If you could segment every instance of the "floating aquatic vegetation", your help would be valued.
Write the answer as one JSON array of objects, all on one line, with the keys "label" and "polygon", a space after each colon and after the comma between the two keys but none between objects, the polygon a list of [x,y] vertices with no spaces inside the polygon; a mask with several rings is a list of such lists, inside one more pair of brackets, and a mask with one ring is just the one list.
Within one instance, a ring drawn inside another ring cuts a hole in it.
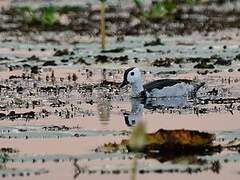
[{"label": "floating aquatic vegetation", "polygon": [[0,150],[0,152],[5,153],[12,154],[10,153],[15,153],[20,152],[18,150],[8,147],[2,147]]},{"label": "floating aquatic vegetation", "polygon": [[69,49],[66,48],[62,50],[57,50],[54,54],[53,56],[59,56],[70,55],[74,55],[74,52],[69,50]]},{"label": "floating aquatic vegetation", "polygon": [[201,61],[203,62],[197,64],[192,68],[201,69],[214,69],[215,68],[213,64],[206,64],[208,63]]},{"label": "floating aquatic vegetation", "polygon": [[44,62],[42,66],[57,66],[56,62],[54,61],[48,61]]},{"label": "floating aquatic vegetation", "polygon": [[152,64],[152,66],[161,67],[167,67],[171,66],[171,62],[172,63],[170,59],[164,59],[166,60],[162,59],[158,59],[160,60],[155,60]]},{"label": "floating aquatic vegetation", "polygon": [[112,81],[104,80],[100,83],[100,87],[103,87],[114,88],[112,87],[117,88],[119,87],[121,83],[116,82]]},{"label": "floating aquatic vegetation", "polygon": [[73,62],[73,64],[82,64],[87,66],[91,65],[91,64],[87,62],[84,58],[80,57],[80,58]]},{"label": "floating aquatic vegetation", "polygon": [[[216,149],[212,145],[215,136],[212,134],[202,132],[185,130],[165,130],[161,129],[156,132],[157,133],[149,134],[145,135],[146,141],[142,149],[144,151],[149,152],[153,151],[157,151],[160,153],[169,152],[173,152],[170,150],[174,150],[173,154],[174,153],[191,153],[205,151],[209,151],[214,150]],[[130,141],[128,140],[124,140],[121,142],[127,146],[127,147],[131,149]],[[217,151],[219,149],[217,148],[216,148]]]},{"label": "floating aquatic vegetation", "polygon": [[52,5],[48,5],[48,6],[35,10],[30,7],[26,6],[24,7],[20,7],[16,9],[17,14],[23,18],[23,21],[30,25],[39,24],[39,23],[43,26],[51,26],[55,24],[58,20],[57,17],[57,13],[56,8]]},{"label": "floating aquatic vegetation", "polygon": [[110,63],[111,62],[110,57],[103,55],[99,55],[95,57],[95,62],[98,63]]},{"label": "floating aquatic vegetation", "polygon": [[54,25],[57,21],[57,13],[55,7],[51,5],[50,5],[46,7],[43,7],[42,10],[40,18],[40,21],[42,25],[46,26],[50,26]]},{"label": "floating aquatic vegetation", "polygon": [[235,139],[230,141],[226,144],[225,143],[224,147],[230,150],[236,151],[240,152],[240,139],[238,138]]},{"label": "floating aquatic vegetation", "polygon": [[137,11],[136,15],[141,17],[142,16],[148,18],[153,18],[162,17],[166,15],[170,14],[176,9],[179,4],[181,5],[182,4],[190,5],[194,2],[191,0],[180,1],[168,0],[159,0],[153,1],[151,6],[146,10],[144,10],[144,4],[142,0],[133,0],[134,3],[136,7]]},{"label": "floating aquatic vegetation", "polygon": [[163,46],[164,44],[160,38],[156,38],[156,39],[150,42],[145,42],[144,44],[145,48],[147,46],[155,46],[159,45]]},{"label": "floating aquatic vegetation", "polygon": [[[103,147],[104,153],[108,150],[113,151],[118,150],[117,146],[121,147],[118,149],[123,149],[124,145],[129,151],[135,150],[148,153],[153,152],[160,153],[158,154],[163,154],[171,152],[174,154],[180,154],[178,153],[189,154],[209,152],[216,152],[221,151],[221,147],[213,145],[213,140],[215,139],[215,135],[213,134],[202,132],[190,130],[166,130],[160,129],[155,133],[149,134],[145,134],[143,130],[135,130],[131,138],[126,140],[127,139],[123,140],[118,146],[116,143],[110,144],[112,143],[105,144]],[[140,128],[140,129],[144,128],[141,126],[136,126]]]},{"label": "floating aquatic vegetation", "polygon": [[10,159],[9,155],[5,152],[0,151],[0,163],[5,163]]},{"label": "floating aquatic vegetation", "polygon": [[128,152],[128,150],[126,146],[124,145],[119,144],[115,143],[107,143],[102,146],[96,148],[95,151],[96,152],[112,153],[119,152]]},{"label": "floating aquatic vegetation", "polygon": [[226,60],[220,57],[218,57],[214,64],[216,65],[229,66],[232,64],[231,60]]}]

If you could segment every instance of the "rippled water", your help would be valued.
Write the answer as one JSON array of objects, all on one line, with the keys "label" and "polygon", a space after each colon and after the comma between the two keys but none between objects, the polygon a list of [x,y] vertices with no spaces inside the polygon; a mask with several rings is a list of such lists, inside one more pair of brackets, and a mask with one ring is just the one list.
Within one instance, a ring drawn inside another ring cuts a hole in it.
[{"label": "rippled water", "polygon": [[[94,176],[102,174],[108,178],[115,174],[120,174],[120,177],[126,177],[126,173],[130,176],[133,155],[121,153],[103,154],[93,150],[107,142],[118,142],[127,138],[135,123],[140,119],[146,123],[148,132],[153,132],[161,128],[168,129],[192,129],[216,133],[216,143],[225,143],[239,137],[239,101],[235,98],[233,105],[226,100],[232,96],[232,89],[238,90],[238,82],[233,82],[229,90],[211,99],[225,98],[226,103],[219,101],[214,102],[208,99],[208,104],[202,102],[209,97],[205,94],[212,87],[205,87],[198,94],[198,99],[189,99],[185,97],[175,98],[157,98],[147,99],[145,103],[138,100],[129,98],[127,88],[119,92],[118,88],[110,87],[93,88],[89,93],[83,83],[87,81],[89,85],[99,83],[101,79],[101,70],[95,70],[92,76],[88,77],[86,71],[73,68],[63,71],[60,67],[53,68],[57,79],[54,84],[45,80],[39,81],[32,79],[19,80],[13,79],[6,82],[2,79],[1,84],[13,88],[9,90],[2,90],[1,94],[2,104],[2,113],[8,115],[0,121],[1,147],[10,147],[19,151],[10,155],[10,162],[6,163],[0,172],[2,177],[19,176],[29,176],[37,178],[36,174],[41,174],[41,178],[61,177],[63,172],[69,178],[80,178],[90,174]],[[229,166],[235,168],[239,160],[239,154],[235,151],[226,150],[219,154],[176,157],[169,159],[165,157],[139,157],[138,163],[139,178],[152,177],[157,179],[159,173],[172,177],[187,177],[181,173],[198,172],[196,176],[203,177],[210,174],[214,176],[219,173],[230,173]],[[41,91],[41,87],[67,86],[74,85],[72,89],[67,89],[54,93]],[[218,83],[220,76],[210,76],[211,82],[215,82],[215,87],[222,88],[229,88],[228,82]],[[58,81],[59,77],[64,77],[73,72],[77,73],[79,78],[77,82],[73,82],[66,79],[62,82]],[[35,112],[34,118],[25,118],[11,114],[13,110],[17,113]],[[113,74],[115,82],[121,82],[122,71],[108,70]],[[12,73],[21,75],[21,69],[11,72],[4,73],[7,78]],[[36,100],[40,103],[33,108],[31,100]],[[46,71],[41,74],[43,78],[52,71]],[[20,86],[24,87],[21,92],[16,89]],[[62,166],[70,166],[62,172]],[[188,78],[192,74],[183,74]],[[234,173],[236,177],[238,173],[236,169]],[[151,75],[146,79],[152,79]],[[17,170],[11,169],[17,167]]]},{"label": "rippled water", "polygon": [[[240,83],[239,61],[234,59],[239,53],[239,30],[235,29],[207,34],[195,33],[191,35],[168,37],[164,35],[159,35],[164,45],[150,46],[144,46],[145,43],[154,40],[153,36],[125,37],[125,42],[116,42],[114,38],[108,38],[107,49],[124,48],[123,52],[117,53],[100,53],[98,38],[79,37],[67,32],[63,34],[54,32],[44,32],[19,38],[0,34],[0,90],[0,148],[8,148],[8,156],[5,163],[0,161],[0,178],[53,179],[97,179],[129,179],[131,174],[134,154],[120,152],[107,154],[94,151],[98,147],[110,142],[120,143],[122,139],[127,139],[135,124],[141,120],[146,124],[147,132],[151,133],[161,129],[184,129],[204,131],[216,134],[216,144],[226,144],[230,141],[239,139],[240,129],[239,115],[240,111]],[[218,153],[171,157],[167,156],[148,156],[140,154],[137,161],[138,169],[137,179],[167,179],[205,179],[239,179],[239,149],[226,149]],[[115,83],[108,86],[100,84],[105,77],[108,81],[120,83],[125,69],[132,66],[139,66],[144,72],[144,82],[162,78],[187,78],[206,82],[205,86],[199,91],[195,99],[183,97],[173,98],[153,98],[143,101],[129,98],[129,88],[119,89]],[[214,65],[216,71],[210,69],[206,75],[193,67],[197,62],[172,63],[169,67],[156,67],[151,64],[154,60],[162,58],[208,58],[217,55],[232,62],[230,66],[220,65]],[[100,54],[109,57],[112,63],[95,63],[96,57]],[[61,50],[66,48],[73,53],[61,56],[54,56],[57,50]],[[122,56],[127,56],[129,60],[125,63],[111,59]],[[39,66],[39,74],[30,73],[33,66]],[[44,62],[52,60],[56,66],[43,66]],[[79,38],[79,43],[72,44],[72,36]],[[78,63],[79,58],[83,58],[89,65]],[[74,73],[78,77],[75,82],[71,79]],[[219,90],[217,95],[212,94],[213,88]],[[83,3],[78,1],[72,1],[68,4]],[[54,42],[46,42],[50,37],[54,39]],[[0,153],[0,160],[3,153],[3,149]],[[21,4],[21,1],[13,1]]]}]

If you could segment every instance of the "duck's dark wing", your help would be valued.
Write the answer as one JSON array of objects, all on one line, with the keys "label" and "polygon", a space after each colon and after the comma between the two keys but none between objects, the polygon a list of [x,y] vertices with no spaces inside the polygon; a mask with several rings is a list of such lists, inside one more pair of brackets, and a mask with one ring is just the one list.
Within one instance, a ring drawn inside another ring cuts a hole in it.
[{"label": "duck's dark wing", "polygon": [[176,84],[184,82],[184,83],[189,84],[193,81],[192,80],[184,79],[160,79],[162,80],[158,80],[150,82],[144,85],[144,89],[147,91],[151,91],[153,89],[158,89],[160,90],[164,88],[165,87],[170,87],[176,85]]}]

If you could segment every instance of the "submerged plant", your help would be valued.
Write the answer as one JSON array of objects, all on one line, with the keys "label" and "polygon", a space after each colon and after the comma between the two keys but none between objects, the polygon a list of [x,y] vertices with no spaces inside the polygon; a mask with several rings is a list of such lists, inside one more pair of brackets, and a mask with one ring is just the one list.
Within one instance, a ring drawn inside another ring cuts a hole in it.
[{"label": "submerged plant", "polygon": [[156,17],[163,16],[163,15],[171,13],[172,11],[176,9],[176,2],[172,0],[164,0],[162,1],[158,0],[156,1],[155,1],[152,5],[149,10],[148,10],[143,14],[147,17]]},{"label": "submerged plant", "polygon": [[22,7],[16,8],[16,13],[17,11],[18,15],[22,16],[23,20],[24,21],[29,24],[33,22],[35,19],[36,18],[34,10],[30,7],[29,6],[26,6]]},{"label": "submerged plant", "polygon": [[9,155],[8,154],[4,152],[0,152],[0,163],[4,163],[8,161],[9,159]]},{"label": "submerged plant", "polygon": [[20,16],[22,16],[23,20],[28,24],[39,24],[43,26],[50,26],[54,25],[57,21],[58,20],[57,15],[57,9],[51,4],[47,6],[42,8],[38,9],[35,10],[30,7],[27,6],[18,8],[17,11]]},{"label": "submerged plant", "polygon": [[146,135],[145,124],[141,121],[137,123],[132,132],[129,142],[130,147],[135,151],[136,151],[136,153],[133,159],[132,167],[131,180],[135,180],[136,179],[137,167],[137,151],[143,148],[146,143]]},{"label": "submerged plant", "polygon": [[43,8],[41,12],[40,21],[42,25],[46,26],[50,26],[56,23],[57,19],[57,12],[55,7],[51,5],[48,6]]},{"label": "submerged plant", "polygon": [[166,0],[164,1],[163,2],[163,6],[165,10],[169,13],[173,11],[175,9],[176,9],[177,6],[175,2],[170,0]]},{"label": "submerged plant", "polygon": [[[138,11],[137,15],[143,16],[148,18],[155,17],[160,17],[170,13],[176,9],[178,3],[174,0],[157,0],[153,1],[152,5],[146,10],[144,10],[143,6],[143,1],[141,0],[133,0],[134,3],[136,8]],[[180,3],[187,4],[192,4],[194,0],[184,0]]]},{"label": "submerged plant", "polygon": [[193,0],[184,0],[184,2],[188,4],[191,4],[195,1]]},{"label": "submerged plant", "polygon": [[133,0],[134,3],[136,7],[139,11],[142,11],[143,9],[143,4],[142,0]]}]

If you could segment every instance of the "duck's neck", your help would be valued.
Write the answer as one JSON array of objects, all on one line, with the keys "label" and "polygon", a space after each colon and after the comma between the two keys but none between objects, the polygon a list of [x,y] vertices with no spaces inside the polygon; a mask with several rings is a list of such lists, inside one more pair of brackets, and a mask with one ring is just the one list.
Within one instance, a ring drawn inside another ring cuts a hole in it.
[{"label": "duck's neck", "polygon": [[132,88],[132,96],[135,97],[139,96],[141,92],[145,91],[144,90],[143,85],[141,81],[139,81],[131,84]]}]

